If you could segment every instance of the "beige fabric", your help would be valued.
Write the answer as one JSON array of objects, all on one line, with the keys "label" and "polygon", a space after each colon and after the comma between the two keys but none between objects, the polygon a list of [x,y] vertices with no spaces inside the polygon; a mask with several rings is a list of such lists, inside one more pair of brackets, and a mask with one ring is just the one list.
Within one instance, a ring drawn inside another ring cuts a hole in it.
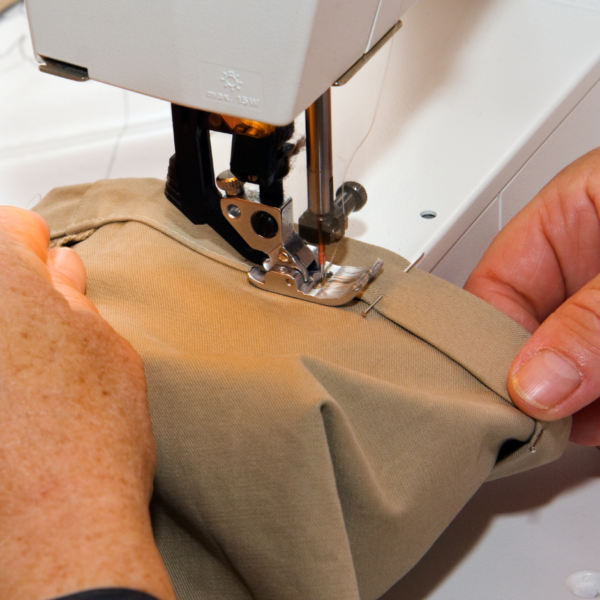
[{"label": "beige fabric", "polygon": [[17,2],[19,0],[0,0],[0,13],[9,7]]},{"label": "beige fabric", "polygon": [[[163,198],[163,183],[155,180],[119,180],[53,190],[37,208],[50,222],[54,244],[72,244],[85,262],[89,279],[88,294],[111,324],[136,347],[145,361],[153,422],[159,454],[153,511],[156,538],[180,599],[343,600],[376,599],[415,564],[485,479],[524,470],[558,457],[567,441],[570,421],[539,425],[510,405],[504,382],[507,368],[528,334],[488,304],[441,280],[415,269],[404,275],[405,260],[385,250],[346,240],[335,258],[345,264],[365,265],[380,257],[385,260],[384,270],[360,300],[342,308],[323,307],[258,290],[247,283],[247,266],[209,227],[192,225]],[[381,294],[385,295],[365,320],[359,313]],[[526,447],[543,430],[534,454]],[[521,440],[504,445],[505,457],[495,465],[499,451],[507,440]]]}]

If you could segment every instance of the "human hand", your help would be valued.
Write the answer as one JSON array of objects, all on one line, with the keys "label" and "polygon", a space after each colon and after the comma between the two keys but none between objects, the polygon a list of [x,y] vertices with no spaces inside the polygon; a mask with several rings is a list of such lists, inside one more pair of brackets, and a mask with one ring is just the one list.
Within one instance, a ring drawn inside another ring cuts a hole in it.
[{"label": "human hand", "polygon": [[510,316],[533,334],[512,363],[508,376],[508,390],[515,404],[532,417],[544,420],[555,420],[573,414],[572,441],[585,445],[600,445],[600,266],[600,148],[587,154],[563,170],[518,214],[500,232],[468,279],[465,289],[489,302]]},{"label": "human hand", "polygon": [[77,255],[69,249],[48,250],[48,229],[41,216],[13,207],[0,207],[0,409],[0,597],[12,600],[40,600],[98,587],[123,587],[144,591],[165,600],[174,598],[169,580],[153,540],[148,510],[155,462],[155,450],[147,406],[144,372],[140,357],[98,314],[92,303],[85,297],[85,271]]}]

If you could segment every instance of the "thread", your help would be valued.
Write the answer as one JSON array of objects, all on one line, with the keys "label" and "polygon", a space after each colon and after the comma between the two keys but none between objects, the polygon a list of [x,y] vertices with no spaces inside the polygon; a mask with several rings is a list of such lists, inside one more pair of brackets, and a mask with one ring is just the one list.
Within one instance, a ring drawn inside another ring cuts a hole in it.
[{"label": "thread", "polygon": [[122,90],[123,104],[123,110],[124,116],[123,125],[115,141],[109,162],[105,177],[105,179],[109,179],[113,169],[121,142],[129,126],[129,98],[127,90]]}]

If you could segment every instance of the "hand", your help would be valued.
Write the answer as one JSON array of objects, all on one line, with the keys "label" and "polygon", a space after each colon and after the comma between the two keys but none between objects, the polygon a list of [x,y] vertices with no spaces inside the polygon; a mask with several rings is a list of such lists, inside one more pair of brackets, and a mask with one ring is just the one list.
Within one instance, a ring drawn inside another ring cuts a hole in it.
[{"label": "hand", "polygon": [[582,157],[560,173],[517,215],[500,232],[468,279],[465,289],[489,302],[513,318],[533,334],[512,363],[508,376],[508,390],[515,404],[532,417],[544,420],[554,420],[573,414],[572,441],[586,445],[600,445],[600,362],[600,185],[600,148]]},{"label": "hand", "polygon": [[12,600],[40,600],[98,587],[125,587],[145,591],[165,600],[174,598],[168,577],[153,541],[148,510],[155,460],[155,450],[148,413],[143,367],[139,356],[98,314],[92,303],[84,297],[85,271],[76,254],[68,249],[48,250],[48,229],[42,218],[31,212],[0,206],[0,437],[0,597]]}]

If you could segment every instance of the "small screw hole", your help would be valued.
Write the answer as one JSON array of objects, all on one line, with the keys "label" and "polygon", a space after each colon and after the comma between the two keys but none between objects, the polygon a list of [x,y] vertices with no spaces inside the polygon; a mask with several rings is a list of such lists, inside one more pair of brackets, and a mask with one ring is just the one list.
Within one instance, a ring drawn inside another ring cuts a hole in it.
[{"label": "small screw hole", "polygon": [[437,213],[435,211],[429,210],[427,210],[420,213],[420,216],[425,219],[432,219],[436,217],[437,217]]},{"label": "small screw hole", "polygon": [[230,218],[235,219],[239,218],[241,215],[241,211],[239,207],[235,205],[231,204],[227,206],[227,212]]}]

